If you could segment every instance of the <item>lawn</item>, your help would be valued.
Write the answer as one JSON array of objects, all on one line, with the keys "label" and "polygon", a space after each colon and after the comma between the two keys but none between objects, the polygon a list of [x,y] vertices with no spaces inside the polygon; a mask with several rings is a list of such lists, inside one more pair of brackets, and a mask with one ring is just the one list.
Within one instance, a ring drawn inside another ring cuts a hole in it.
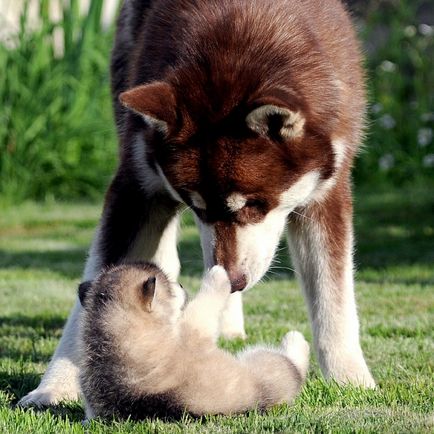
[{"label": "lawn", "polygon": [[[433,432],[434,428],[434,368],[434,196],[432,191],[418,191],[374,194],[360,191],[356,195],[357,269],[357,295],[361,319],[362,341],[368,362],[379,385],[377,390],[367,391],[325,383],[320,377],[317,364],[313,359],[307,384],[293,407],[279,406],[263,414],[255,412],[235,417],[212,417],[195,420],[187,416],[180,422],[150,420],[139,424],[131,422],[94,422],[85,430],[90,433],[159,432],[223,432],[251,433],[261,432]],[[0,433],[72,433],[84,431],[81,422],[83,411],[80,403],[67,403],[57,408],[38,412],[13,408],[19,398],[36,386],[60,337],[63,324],[72,305],[88,247],[100,212],[100,204],[27,203],[16,207],[3,209],[0,218]],[[283,248],[280,262],[264,282],[245,295],[248,344],[259,342],[277,343],[288,329],[298,329],[311,341],[305,305]],[[201,259],[197,233],[191,222],[191,216],[185,215],[180,248],[183,265],[182,283],[186,288],[197,289],[200,281]],[[229,351],[242,348],[245,342],[221,342]]]}]

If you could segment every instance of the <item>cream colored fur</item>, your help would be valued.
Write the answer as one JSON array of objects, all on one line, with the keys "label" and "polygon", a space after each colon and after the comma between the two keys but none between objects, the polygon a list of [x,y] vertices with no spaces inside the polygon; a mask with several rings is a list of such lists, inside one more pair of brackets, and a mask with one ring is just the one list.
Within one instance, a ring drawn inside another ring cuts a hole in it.
[{"label": "cream colored fur", "polygon": [[[80,390],[78,378],[79,373],[78,338],[78,320],[82,307],[77,299],[65,325],[60,342],[38,387],[25,396],[19,401],[19,405],[23,407],[31,406],[40,407],[57,404],[62,401],[77,400],[80,395]],[[178,227],[178,216],[176,215],[171,219],[166,227],[158,231],[158,224],[152,224],[160,218],[156,214],[150,224],[143,228],[129,256],[130,260],[146,257],[158,264],[174,283],[177,280],[180,268],[180,264],[177,252],[176,242]],[[93,280],[99,272],[101,267],[98,245],[100,241],[100,232],[98,228],[91,246],[83,275],[83,281]]]},{"label": "cream colored fur", "polygon": [[[186,307],[179,317],[175,314],[180,308],[173,305],[172,298],[165,295],[166,288],[157,285],[156,294],[151,313],[145,315],[131,293],[136,286],[136,276],[121,278],[123,300],[106,309],[106,315],[110,317],[106,323],[114,337],[113,347],[122,357],[127,373],[124,378],[129,388],[137,394],[146,396],[173,391],[179,406],[196,415],[209,414],[234,414],[258,407],[263,408],[279,403],[292,402],[307,375],[309,346],[299,332],[288,332],[279,348],[257,347],[250,348],[235,356],[218,348],[216,342],[219,335],[221,314],[230,296],[231,287],[227,274],[221,266],[215,266],[205,276],[199,293]],[[98,403],[93,403],[92,389],[84,397],[87,405],[86,412],[88,418],[98,416]],[[90,326],[98,312],[86,311],[82,324],[83,330]],[[176,317],[175,321],[164,320],[168,315]],[[87,376],[84,369],[81,376]],[[142,280],[150,277],[143,275]]]}]

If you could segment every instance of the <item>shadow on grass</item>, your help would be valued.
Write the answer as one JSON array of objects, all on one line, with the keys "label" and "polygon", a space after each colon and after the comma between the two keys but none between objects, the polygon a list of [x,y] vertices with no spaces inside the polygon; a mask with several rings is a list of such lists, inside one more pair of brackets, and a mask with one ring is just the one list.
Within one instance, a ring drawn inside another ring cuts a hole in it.
[{"label": "shadow on grass", "polygon": [[[22,372],[22,368],[14,372],[10,372],[0,371],[0,389],[12,396],[11,407],[15,408],[19,400],[28,393],[36,388],[39,384],[42,375],[31,372]],[[67,419],[72,422],[80,422],[83,418],[84,414],[82,406],[79,402],[72,402],[68,403],[62,403],[56,406],[38,409],[34,408],[35,411],[42,412],[46,411],[61,419]]]},{"label": "shadow on grass", "polygon": [[[41,363],[39,362],[47,363],[50,359],[52,355],[50,350],[48,353],[35,344],[44,339],[59,339],[61,335],[67,317],[49,314],[43,315],[27,316],[16,314],[17,315],[0,317],[0,336],[7,336],[14,339],[5,339],[0,347],[0,358],[12,359],[16,362],[25,361],[23,362]],[[18,339],[22,342],[19,346],[14,343]]]},{"label": "shadow on grass", "polygon": [[[0,317],[0,327],[21,327],[30,328],[38,333],[52,334],[54,330],[55,331],[62,329],[66,320],[65,316],[57,315],[48,314],[41,315],[27,316],[19,314],[16,314],[12,316],[4,316]],[[16,329],[14,329],[14,335],[16,335]]]},{"label": "shadow on grass", "polygon": [[12,395],[13,397],[12,401],[12,405],[15,405],[19,400],[29,392],[38,386],[40,379],[40,375],[35,373],[11,372],[0,372],[0,389]]},{"label": "shadow on grass", "polygon": [[[8,393],[12,396],[11,407],[16,408],[18,401],[28,393],[36,388],[40,381],[40,375],[35,373],[31,373],[15,372],[11,373],[5,372],[0,372],[0,389]],[[38,409],[34,408],[33,411],[43,412],[47,411],[54,415],[54,416],[74,422],[80,422],[83,418],[83,410],[79,403],[65,403],[54,407]]]},{"label": "shadow on grass", "polygon": [[[424,266],[434,264],[434,194],[430,191],[424,191],[381,193],[376,194],[360,191],[355,194],[355,226],[357,247],[356,254],[356,263],[359,270],[372,269],[377,270],[391,266],[420,265]],[[68,278],[79,279],[83,271],[87,250],[80,248],[62,250],[35,252],[34,251],[14,252],[0,250],[0,268],[33,268],[56,271]],[[198,233],[194,233],[180,240],[179,249],[183,275],[200,277],[202,273],[202,257]],[[290,262],[284,242],[276,258],[276,265],[269,276],[274,279],[287,278],[292,275]],[[193,224],[190,215],[184,219],[186,226]],[[427,283],[432,283],[434,276],[425,279]],[[405,283],[412,283],[413,279],[409,278]]]},{"label": "shadow on grass", "polygon": [[[356,260],[359,270],[370,269],[380,269],[388,267],[412,266],[416,265],[429,266],[434,265],[434,194],[430,191],[412,191],[414,192],[367,194],[360,192],[356,193],[355,226],[357,247],[356,254]],[[432,284],[434,276],[424,280]],[[412,283],[412,278],[404,279],[409,281],[404,283]],[[417,283],[422,283],[417,278]]]},{"label": "shadow on grass", "polygon": [[86,249],[74,248],[72,249],[64,249],[45,251],[27,251],[13,252],[5,250],[0,250],[0,269],[14,268],[21,268],[25,269],[29,268],[47,270],[56,272],[68,278],[79,278],[82,272],[87,252]]}]

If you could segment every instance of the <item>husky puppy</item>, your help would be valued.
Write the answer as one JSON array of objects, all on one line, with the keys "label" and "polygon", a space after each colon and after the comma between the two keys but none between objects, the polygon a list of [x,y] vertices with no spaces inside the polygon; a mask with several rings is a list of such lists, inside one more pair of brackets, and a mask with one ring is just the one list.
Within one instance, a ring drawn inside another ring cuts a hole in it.
[{"label": "husky puppy", "polygon": [[241,413],[254,408],[263,409],[284,402],[290,403],[299,391],[306,376],[310,347],[299,332],[289,332],[279,348],[253,347],[234,356],[217,347],[220,316],[231,294],[231,285],[225,270],[219,266],[213,267],[205,276],[199,293],[183,310],[184,294],[177,284],[172,284],[159,268],[148,262],[113,267],[101,273],[94,282],[80,284],[79,295],[84,308],[80,326],[82,353],[80,376],[81,387],[86,403],[86,418],[100,417],[109,418],[113,417],[138,419],[148,416],[166,416],[179,417],[185,410],[192,415]]}]

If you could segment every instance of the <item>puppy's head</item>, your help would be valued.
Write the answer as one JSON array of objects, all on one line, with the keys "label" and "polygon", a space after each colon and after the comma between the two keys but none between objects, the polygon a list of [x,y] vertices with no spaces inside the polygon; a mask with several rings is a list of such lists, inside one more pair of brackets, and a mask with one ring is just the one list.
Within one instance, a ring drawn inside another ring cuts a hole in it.
[{"label": "puppy's head", "polygon": [[134,263],[115,266],[101,272],[95,280],[81,283],[78,289],[78,295],[81,303],[86,312],[90,313],[89,319],[92,319],[92,315],[98,315],[107,316],[106,320],[110,323],[110,315],[114,314],[137,319],[148,317],[152,317],[156,319],[168,318],[170,320],[178,317],[186,299],[184,290],[178,284],[169,282],[165,274],[155,265],[148,263]]}]

